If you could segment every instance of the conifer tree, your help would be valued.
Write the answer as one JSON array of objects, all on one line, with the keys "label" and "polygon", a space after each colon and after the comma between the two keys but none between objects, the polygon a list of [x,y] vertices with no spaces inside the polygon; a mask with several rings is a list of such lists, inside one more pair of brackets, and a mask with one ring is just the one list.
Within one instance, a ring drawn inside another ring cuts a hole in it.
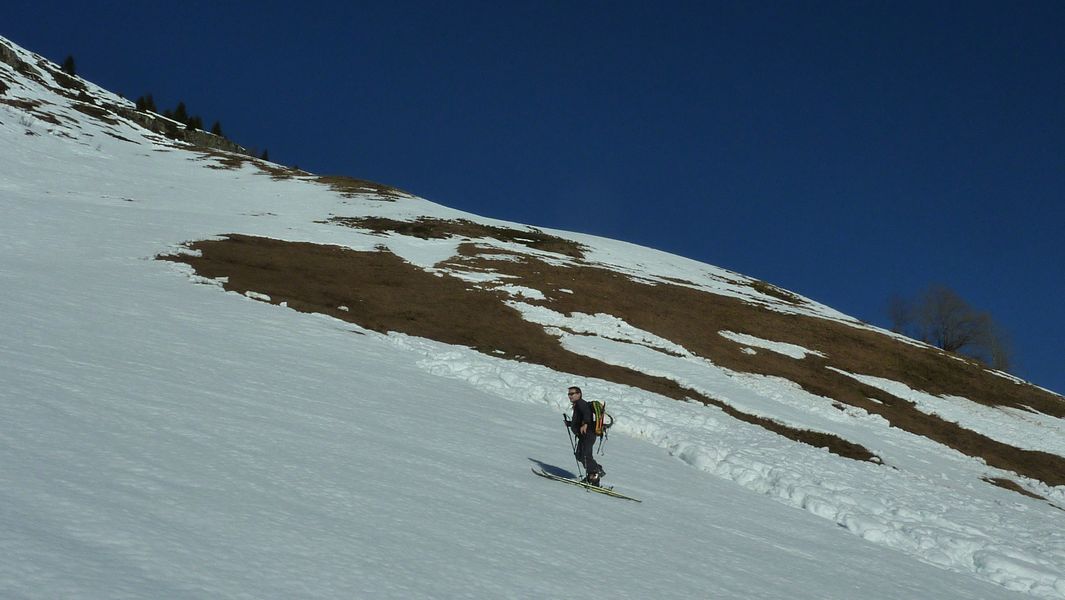
[{"label": "conifer tree", "polygon": [[64,61],[61,68],[63,72],[69,75],[74,76],[76,75],[76,69],[74,57],[72,55],[68,55]]},{"label": "conifer tree", "polygon": [[158,112],[152,95],[148,93],[147,95],[141,96],[136,100],[136,106],[138,111],[145,111]]},{"label": "conifer tree", "polygon": [[182,123],[188,123],[189,116],[184,102],[179,102],[173,114],[173,119]]},{"label": "conifer tree", "polygon": [[220,122],[216,120],[213,125],[211,129],[211,133],[215,135],[220,137],[224,137],[224,136]]}]

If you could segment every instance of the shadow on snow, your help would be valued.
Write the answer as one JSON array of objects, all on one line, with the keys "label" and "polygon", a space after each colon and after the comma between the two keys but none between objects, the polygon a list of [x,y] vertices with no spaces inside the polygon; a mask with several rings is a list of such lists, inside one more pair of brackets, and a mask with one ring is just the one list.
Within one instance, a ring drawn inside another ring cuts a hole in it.
[{"label": "shadow on snow", "polygon": [[578,476],[572,472],[564,468],[549,464],[533,458],[528,459],[535,464],[546,473],[557,476],[573,479],[579,478]]}]

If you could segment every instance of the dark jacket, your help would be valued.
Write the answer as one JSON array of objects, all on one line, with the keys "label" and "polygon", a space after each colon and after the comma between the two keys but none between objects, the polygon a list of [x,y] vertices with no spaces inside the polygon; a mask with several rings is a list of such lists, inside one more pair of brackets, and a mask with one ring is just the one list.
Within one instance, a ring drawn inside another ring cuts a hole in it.
[{"label": "dark jacket", "polygon": [[585,435],[595,435],[595,421],[592,409],[590,404],[581,397],[572,403],[573,413],[570,423],[570,427],[572,431],[576,436],[580,436],[580,427],[584,424],[588,424],[588,428]]}]

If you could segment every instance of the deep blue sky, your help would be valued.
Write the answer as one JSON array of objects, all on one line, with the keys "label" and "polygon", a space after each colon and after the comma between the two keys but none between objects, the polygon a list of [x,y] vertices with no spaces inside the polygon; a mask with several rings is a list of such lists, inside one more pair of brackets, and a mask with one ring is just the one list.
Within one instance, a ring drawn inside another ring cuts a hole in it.
[{"label": "deep blue sky", "polygon": [[56,61],[74,54],[80,75],[130,98],[151,92],[161,109],[183,101],[208,124],[220,119],[227,135],[243,145],[268,149],[272,160],[320,173],[346,174],[392,184],[446,205],[497,218],[598,234],[674,252],[776,283],[877,325],[887,325],[885,306],[892,295],[914,296],[933,282],[950,286],[975,307],[988,311],[1013,338],[1017,374],[1065,393],[1065,242],[1059,233],[1065,214],[1065,2],[677,2],[651,8],[649,2],[388,2],[362,6],[347,2],[6,2],[0,35]]}]

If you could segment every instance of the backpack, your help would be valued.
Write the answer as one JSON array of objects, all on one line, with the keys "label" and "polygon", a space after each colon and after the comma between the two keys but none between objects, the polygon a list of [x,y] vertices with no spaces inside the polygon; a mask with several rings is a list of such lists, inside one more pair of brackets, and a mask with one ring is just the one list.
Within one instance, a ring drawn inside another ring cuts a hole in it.
[{"label": "backpack", "polygon": [[610,426],[605,423],[605,419],[607,415],[604,402],[594,400],[589,402],[588,403],[592,412],[595,425],[595,432],[597,436],[603,436],[606,430]]},{"label": "backpack", "polygon": [[606,403],[596,400],[589,402],[593,415],[596,436],[600,438],[599,451],[602,454],[602,445],[604,440],[608,437],[607,432],[613,423],[613,417],[606,412]]}]

